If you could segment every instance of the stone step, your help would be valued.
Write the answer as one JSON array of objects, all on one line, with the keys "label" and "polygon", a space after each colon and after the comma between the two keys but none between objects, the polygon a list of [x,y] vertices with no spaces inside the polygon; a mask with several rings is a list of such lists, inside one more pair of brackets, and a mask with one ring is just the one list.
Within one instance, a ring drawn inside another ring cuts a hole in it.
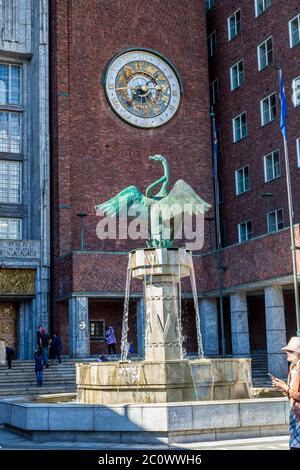
[{"label": "stone step", "polygon": [[12,387],[0,388],[0,396],[23,395],[28,395],[55,393],[76,392],[76,388],[75,384],[71,385],[49,385],[44,382],[42,387],[38,387],[34,384],[26,386],[16,386]]}]

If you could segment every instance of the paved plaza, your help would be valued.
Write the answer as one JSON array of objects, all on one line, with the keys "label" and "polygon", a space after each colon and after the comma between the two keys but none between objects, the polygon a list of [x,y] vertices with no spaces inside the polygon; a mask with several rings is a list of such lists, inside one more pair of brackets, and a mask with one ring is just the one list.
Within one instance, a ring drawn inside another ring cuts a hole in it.
[{"label": "paved plaza", "polygon": [[22,450],[26,449],[47,450],[112,450],[162,450],[169,449],[192,450],[288,450],[288,436],[278,436],[258,438],[248,438],[240,439],[193,443],[185,444],[161,445],[151,446],[135,444],[129,447],[128,444],[98,443],[86,442],[57,442],[37,443],[15,434],[2,427],[0,429],[0,449],[11,450]]}]

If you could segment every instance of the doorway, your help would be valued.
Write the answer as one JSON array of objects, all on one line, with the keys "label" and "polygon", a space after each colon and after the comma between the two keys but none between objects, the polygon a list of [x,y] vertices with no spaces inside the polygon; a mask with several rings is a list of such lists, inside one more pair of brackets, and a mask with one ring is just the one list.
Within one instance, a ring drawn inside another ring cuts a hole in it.
[{"label": "doorway", "polygon": [[0,302],[0,338],[7,344],[13,348],[15,352],[15,359],[17,355],[17,321],[18,303]]}]

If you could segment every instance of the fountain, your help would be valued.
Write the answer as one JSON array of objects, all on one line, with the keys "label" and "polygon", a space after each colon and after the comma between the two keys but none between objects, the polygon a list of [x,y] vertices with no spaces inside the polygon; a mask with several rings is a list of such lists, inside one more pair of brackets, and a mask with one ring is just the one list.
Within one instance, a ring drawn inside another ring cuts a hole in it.
[{"label": "fountain", "polygon": [[[150,158],[161,161],[165,170],[165,176],[146,189],[146,199],[136,187],[130,186],[109,201],[96,207],[105,214],[114,215],[120,213],[120,208],[135,204],[146,206],[150,213],[146,213],[146,220],[151,219],[152,224],[149,231],[148,248],[134,250],[129,256],[122,335],[121,362],[89,363],[77,364],[76,377],[78,399],[80,403],[100,403],[104,404],[123,403],[163,403],[206,400],[249,398],[252,393],[250,360],[237,358],[223,359],[204,359],[203,352],[195,279],[191,252],[185,248],[173,248],[172,234],[167,240],[164,236],[164,228],[168,220],[162,214],[182,215],[187,204],[193,205],[189,212],[202,214],[211,206],[198,196],[187,184],[180,180],[175,183],[174,188],[169,192],[167,186],[169,175],[166,159],[159,155]],[[144,287],[145,322],[145,359],[138,363],[127,362],[128,344],[127,340],[128,324],[128,306],[130,277],[143,281]],[[191,361],[184,357],[182,341],[181,310],[181,279],[190,276],[196,314],[196,326],[199,358]],[[159,184],[163,185],[159,193],[152,197],[153,188]],[[175,204],[178,212],[164,210]],[[156,223],[153,214],[157,216]]]},{"label": "fountain", "polygon": [[[203,212],[210,206],[180,179],[168,193],[168,166],[163,156],[154,156],[164,164],[165,176],[147,188],[145,198],[136,187],[131,186],[100,207],[106,213],[116,215],[122,206],[141,204],[148,208],[143,220],[151,219],[147,248],[135,250],[129,254],[122,335],[121,361],[80,363],[76,365],[77,399],[71,394],[46,395],[38,397],[9,397],[0,399],[0,422],[23,435],[40,442],[58,440],[121,443],[125,444],[140,443],[157,446],[161,443],[188,442],[247,436],[263,436],[286,433],[290,406],[286,398],[268,398],[252,399],[252,391],[250,359],[228,358],[204,358],[192,255],[188,248],[173,248],[174,233],[165,237],[163,229],[167,219],[163,210],[162,201],[169,205],[175,201],[180,206],[173,210],[173,219],[185,210],[186,201],[193,204],[186,210],[190,213]],[[145,358],[141,361],[128,361],[128,313],[130,276],[144,283],[145,329]],[[190,276],[195,305],[198,346],[198,359],[188,360],[183,349],[181,314],[181,279]],[[152,197],[152,189],[159,183],[163,185],[159,193]]]}]

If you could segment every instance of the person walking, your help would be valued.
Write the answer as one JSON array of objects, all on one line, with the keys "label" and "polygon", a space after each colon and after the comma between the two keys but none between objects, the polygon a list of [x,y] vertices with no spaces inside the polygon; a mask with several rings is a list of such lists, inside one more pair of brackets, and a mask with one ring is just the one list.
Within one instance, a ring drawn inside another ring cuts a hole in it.
[{"label": "person walking", "polygon": [[39,325],[37,331],[37,346],[40,350],[41,352],[42,350],[42,332],[43,328],[42,325]]},{"label": "person walking", "polygon": [[14,355],[14,349],[11,347],[10,346],[6,346],[5,348],[6,354],[7,359],[8,369],[11,369],[12,358]]},{"label": "person walking", "polygon": [[300,337],[292,337],[288,343],[283,349],[287,355],[287,360],[290,364],[287,383],[279,378],[272,376],[272,385],[277,389],[282,391],[284,395],[288,397],[290,404],[289,428],[290,434],[289,444],[290,450],[300,450]]},{"label": "person walking", "polygon": [[58,334],[58,332],[54,332],[53,339],[51,345],[53,353],[53,359],[55,360],[57,356],[57,358],[60,365],[62,362],[61,358],[62,344],[61,339]]},{"label": "person walking", "polygon": [[108,346],[108,355],[112,354],[116,354],[116,350],[115,346],[117,342],[116,339],[114,331],[114,328],[111,326],[107,326],[109,327],[105,327],[105,340]]},{"label": "person walking", "polygon": [[49,366],[48,360],[49,354],[49,337],[44,328],[42,328],[41,331],[41,338],[42,352],[43,362],[46,368],[50,367]]},{"label": "person walking", "polygon": [[43,372],[43,357],[41,352],[39,348],[38,347],[35,351],[34,357],[35,361],[35,370],[37,382],[37,386],[40,387],[42,386]]}]

